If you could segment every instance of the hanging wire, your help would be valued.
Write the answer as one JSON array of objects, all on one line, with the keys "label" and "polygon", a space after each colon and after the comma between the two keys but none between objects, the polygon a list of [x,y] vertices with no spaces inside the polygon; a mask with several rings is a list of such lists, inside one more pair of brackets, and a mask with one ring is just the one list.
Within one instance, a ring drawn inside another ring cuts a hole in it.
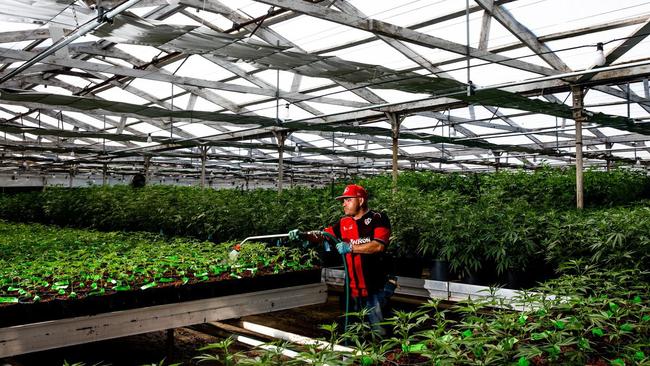
[{"label": "hanging wire", "polygon": [[467,95],[469,96],[471,92],[471,83],[472,85],[470,74],[471,65],[470,48],[470,24],[469,13],[470,15],[469,8],[469,0],[466,0],[466,46],[467,68],[467,78],[466,78],[468,86]]},{"label": "hanging wire", "polygon": [[[105,136],[106,132],[106,115],[104,115],[103,118],[103,128],[102,132]],[[102,149],[105,154],[106,152],[106,139],[104,136],[103,140],[103,144]]]},{"label": "hanging wire", "polygon": [[[170,99],[171,105],[171,112],[175,111],[174,110],[174,84],[172,81],[171,86],[171,101]],[[170,141],[173,141],[173,117],[171,113],[170,114]]]}]

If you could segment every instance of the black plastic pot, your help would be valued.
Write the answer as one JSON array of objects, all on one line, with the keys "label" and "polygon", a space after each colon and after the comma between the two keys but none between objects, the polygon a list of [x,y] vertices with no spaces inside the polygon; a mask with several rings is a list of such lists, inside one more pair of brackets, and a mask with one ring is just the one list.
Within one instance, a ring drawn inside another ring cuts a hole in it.
[{"label": "black plastic pot", "polygon": [[449,281],[450,276],[449,275],[449,262],[444,260],[432,260],[430,264],[430,272],[429,279],[433,280],[444,281]]},{"label": "black plastic pot", "polygon": [[390,274],[398,276],[417,278],[422,278],[422,273],[424,266],[423,260],[418,257],[398,257],[396,258],[389,259],[391,269]]},{"label": "black plastic pot", "polygon": [[475,285],[488,286],[494,286],[499,284],[499,280],[496,269],[496,265],[492,262],[484,262],[478,270],[473,270],[463,276],[463,283]]},{"label": "black plastic pot", "polygon": [[554,272],[552,266],[546,263],[541,259],[536,261],[532,261],[524,270],[518,269],[512,269],[508,270],[501,276],[501,280],[504,286],[504,287],[512,289],[526,289],[531,288],[549,279],[554,277]]},{"label": "black plastic pot", "polygon": [[521,289],[533,287],[536,282],[535,279],[538,275],[533,271],[526,271],[515,269],[509,269],[504,273],[502,277],[502,281],[503,287],[510,289]]}]

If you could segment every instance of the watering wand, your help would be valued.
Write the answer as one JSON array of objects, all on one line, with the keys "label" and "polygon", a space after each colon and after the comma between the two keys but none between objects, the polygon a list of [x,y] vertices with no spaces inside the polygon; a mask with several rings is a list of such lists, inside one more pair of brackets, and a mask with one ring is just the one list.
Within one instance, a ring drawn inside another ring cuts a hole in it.
[{"label": "watering wand", "polygon": [[[234,246],[232,251],[228,254],[231,261],[235,261],[237,258],[242,245],[249,240],[264,239],[269,239],[289,237],[289,234],[273,234],[269,235],[253,236],[246,238]],[[350,298],[349,278],[347,264],[345,258],[345,254],[341,254],[344,268],[345,288],[346,296],[345,305],[346,303],[345,314],[344,329],[347,330],[348,326],[348,317]],[[327,240],[324,241],[325,251],[331,251],[327,238],[331,241],[333,245],[335,245],[342,241],[330,233],[323,231],[316,231],[312,233],[322,236]]]},{"label": "watering wand", "polygon": [[229,254],[229,258],[232,262],[236,260],[242,245],[246,242],[250,240],[263,239],[269,239],[286,237],[290,236],[287,234],[270,234],[272,235],[251,236],[244,239],[239,243],[235,245]]}]

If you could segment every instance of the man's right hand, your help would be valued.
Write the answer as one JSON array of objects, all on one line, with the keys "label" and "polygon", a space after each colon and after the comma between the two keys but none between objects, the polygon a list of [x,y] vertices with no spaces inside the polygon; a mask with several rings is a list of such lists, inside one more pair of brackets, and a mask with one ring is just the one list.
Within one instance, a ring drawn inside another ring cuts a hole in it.
[{"label": "man's right hand", "polygon": [[294,230],[289,231],[288,235],[288,239],[291,241],[296,241],[301,240],[301,237],[305,234],[299,231],[301,230],[297,229],[292,229]]}]

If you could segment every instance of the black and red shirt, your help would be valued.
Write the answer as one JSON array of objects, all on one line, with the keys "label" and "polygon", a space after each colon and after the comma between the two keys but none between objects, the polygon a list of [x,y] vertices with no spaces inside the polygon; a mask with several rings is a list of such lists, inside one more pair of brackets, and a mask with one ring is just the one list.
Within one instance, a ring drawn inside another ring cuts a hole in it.
[{"label": "black and red shirt", "polygon": [[[337,223],[324,230],[353,246],[368,243],[375,240],[383,244],[385,250],[388,244],[391,231],[389,219],[384,213],[369,211],[358,220],[348,216],[344,217]],[[383,288],[385,282],[386,270],[383,260],[384,252],[370,254],[346,253],[345,258],[348,270],[351,295],[355,297],[363,297],[374,293]]]}]

